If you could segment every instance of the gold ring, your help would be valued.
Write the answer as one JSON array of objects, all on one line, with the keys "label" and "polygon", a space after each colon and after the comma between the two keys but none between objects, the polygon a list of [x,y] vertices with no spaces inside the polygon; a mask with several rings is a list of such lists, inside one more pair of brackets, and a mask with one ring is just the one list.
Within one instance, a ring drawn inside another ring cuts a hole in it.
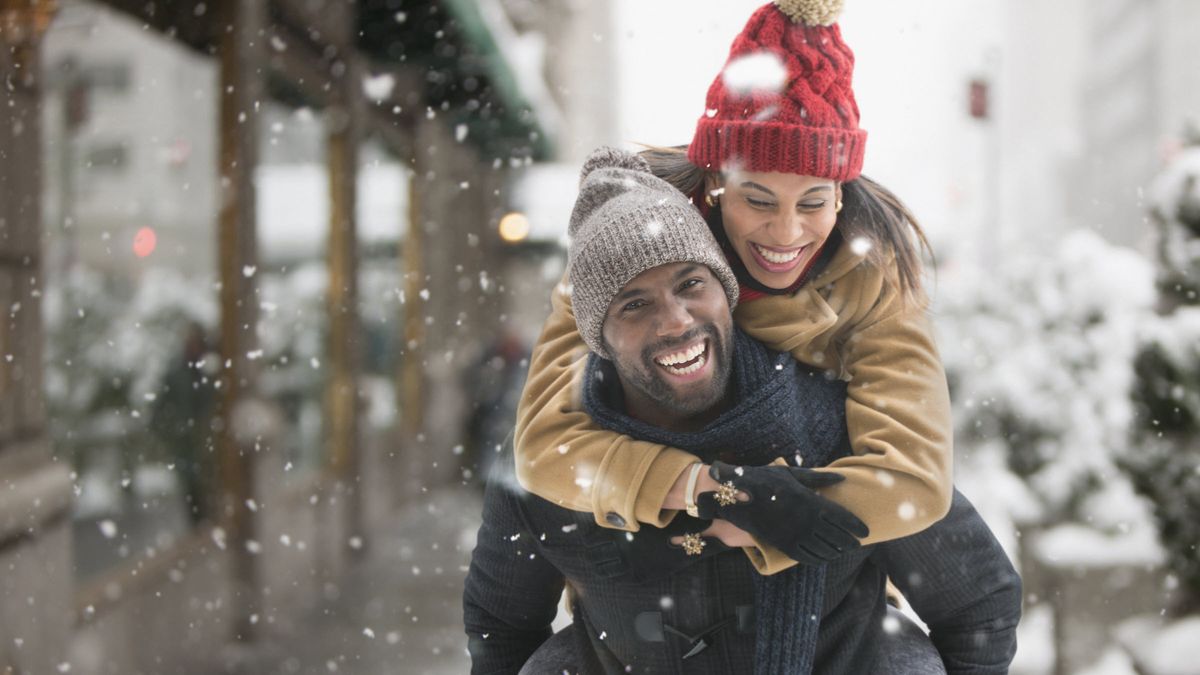
[{"label": "gold ring", "polygon": [[697,533],[686,533],[683,538],[682,545],[687,555],[691,556],[700,555],[706,544],[703,538]]},{"label": "gold ring", "polygon": [[726,482],[718,485],[714,498],[717,503],[722,506],[729,506],[735,504],[737,500],[736,496],[738,491],[731,481]]}]

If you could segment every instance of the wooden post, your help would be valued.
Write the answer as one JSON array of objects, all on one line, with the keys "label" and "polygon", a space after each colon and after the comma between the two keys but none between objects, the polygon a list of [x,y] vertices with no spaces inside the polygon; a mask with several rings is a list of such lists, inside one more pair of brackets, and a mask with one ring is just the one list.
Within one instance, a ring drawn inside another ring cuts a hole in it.
[{"label": "wooden post", "polygon": [[54,15],[56,2],[48,0],[0,0],[0,479],[5,499],[0,511],[0,563],[7,595],[14,588],[31,599],[27,604],[10,597],[0,615],[0,672],[38,673],[60,671],[65,647],[72,638],[70,609],[75,585],[71,548],[72,477],[68,462],[54,460],[49,444],[43,389],[43,349],[45,341],[41,300],[45,287],[42,259],[42,174],[44,159],[41,122],[44,99],[41,60],[44,33]]},{"label": "wooden post", "polygon": [[421,431],[424,416],[423,395],[423,348],[424,332],[423,300],[420,294],[425,285],[425,274],[423,260],[424,218],[422,204],[426,164],[421,158],[421,153],[418,149],[413,165],[414,169],[410,177],[408,225],[404,243],[402,260],[404,277],[403,344],[400,379],[401,439],[403,443],[411,443]]},{"label": "wooden post", "polygon": [[[329,234],[327,308],[329,320],[328,352],[330,361],[330,372],[326,384],[326,442],[328,466],[338,483],[345,510],[346,542],[355,537],[361,542],[364,532],[361,476],[358,391],[361,343],[358,310],[358,264],[356,210],[357,161],[362,122],[361,93],[358,89],[361,78],[357,58],[348,53],[343,62],[342,81],[329,113],[328,161],[331,209]],[[362,552],[363,546],[348,546],[351,553]]]},{"label": "wooden post", "polygon": [[41,107],[43,100],[40,55],[42,37],[57,9],[54,0],[0,0],[0,87],[0,164],[0,266],[0,418],[0,446],[30,440],[41,447],[47,427],[42,385],[42,321],[41,317],[42,257],[41,253],[42,201],[42,170]]},{"label": "wooden post", "polygon": [[253,638],[254,620],[260,606],[256,556],[248,549],[254,539],[254,519],[248,503],[253,498],[254,440],[241,433],[251,406],[246,405],[256,393],[256,369],[250,355],[256,347],[257,308],[256,281],[256,196],[253,175],[258,162],[258,113],[264,94],[263,76],[267,64],[263,47],[267,0],[219,0],[218,58],[220,71],[219,138],[219,208],[218,237],[221,323],[220,344],[222,367],[218,382],[217,449],[223,495],[221,513],[231,562],[233,637],[243,642]]}]

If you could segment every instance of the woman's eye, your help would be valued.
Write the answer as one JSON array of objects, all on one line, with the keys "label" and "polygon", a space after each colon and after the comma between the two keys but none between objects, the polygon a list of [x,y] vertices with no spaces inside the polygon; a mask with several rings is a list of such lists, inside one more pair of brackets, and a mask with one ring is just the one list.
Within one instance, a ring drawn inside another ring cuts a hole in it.
[{"label": "woman's eye", "polygon": [[747,197],[746,200],[749,205],[755,208],[769,208],[773,206],[772,202]]},{"label": "woman's eye", "polygon": [[812,201],[802,202],[800,205],[801,208],[805,210],[814,210],[822,208],[826,205],[827,201],[825,200],[820,200],[818,201]]}]

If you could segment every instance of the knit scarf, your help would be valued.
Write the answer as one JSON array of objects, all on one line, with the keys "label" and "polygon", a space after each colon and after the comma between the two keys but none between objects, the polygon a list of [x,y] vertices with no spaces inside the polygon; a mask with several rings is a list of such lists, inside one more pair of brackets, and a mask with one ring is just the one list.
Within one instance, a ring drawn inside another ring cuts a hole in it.
[{"label": "knit scarf", "polygon": [[[685,450],[709,462],[718,458],[734,464],[762,465],[782,456],[794,465],[798,455],[806,467],[822,466],[850,451],[845,422],[845,384],[795,362],[789,355],[772,351],[735,328],[732,371],[733,405],[703,429],[695,432],[673,432],[654,427],[626,414],[617,374],[611,362],[592,355],[588,363],[583,400],[585,410],[601,426],[636,438]],[[772,576],[755,575],[756,608],[755,675],[797,675],[811,673],[823,603],[825,566],[798,565]]]}]

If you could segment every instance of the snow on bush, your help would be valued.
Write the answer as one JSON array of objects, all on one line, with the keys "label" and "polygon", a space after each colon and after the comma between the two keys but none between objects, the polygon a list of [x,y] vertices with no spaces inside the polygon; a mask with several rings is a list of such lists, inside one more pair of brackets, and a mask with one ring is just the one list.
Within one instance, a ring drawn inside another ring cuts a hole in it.
[{"label": "snow on bush", "polygon": [[55,423],[50,427],[57,446],[70,454],[93,443],[121,439],[124,450],[135,455],[148,451],[147,429],[148,413],[169,362],[179,356],[187,323],[195,322],[211,330],[217,315],[215,293],[206,282],[187,279],[175,270],[164,268],[147,269],[132,289],[91,269],[76,267],[58,284],[47,288],[44,307],[47,339],[45,358],[47,403]]},{"label": "snow on bush", "polygon": [[1134,381],[1133,363],[1139,348],[1139,329],[1150,315],[1154,296],[1153,270],[1145,260],[1132,251],[1109,245],[1089,231],[1069,233],[1057,249],[1029,256],[1009,258],[993,272],[966,270],[940,277],[936,320],[955,407],[956,438],[960,456],[970,465],[973,453],[1002,452],[1008,469],[1027,484],[1038,503],[1013,505],[1044,524],[1075,522],[1111,532],[1117,522],[1123,533],[1146,522],[1140,499],[1123,500],[1124,513],[1108,511],[1109,523],[1101,525],[1084,507],[1087,497],[1110,483],[1125,481],[1115,460],[1126,451],[1135,412],[1129,394]]},{"label": "snow on bush", "polygon": [[1194,145],[1182,151],[1153,182],[1148,191],[1148,197],[1152,219],[1157,227],[1158,280],[1164,301],[1172,304],[1200,304],[1200,205],[1200,145]]},{"label": "snow on bush", "polygon": [[1137,672],[1149,675],[1189,675],[1196,672],[1196,646],[1200,641],[1200,617],[1192,617],[1165,623],[1161,617],[1143,616],[1131,619],[1122,624],[1117,631],[1118,641],[1133,657]]},{"label": "snow on bush", "polygon": [[[170,268],[149,268],[133,284],[78,266],[59,284],[47,289],[44,306],[47,338],[46,361],[46,394],[54,424],[50,426],[58,448],[69,455],[88,450],[98,444],[117,444],[134,457],[149,454],[153,445],[148,436],[149,414],[169,364],[180,356],[187,327],[191,322],[204,326],[213,362],[202,369],[211,372],[217,367],[218,294],[212,280],[189,278]],[[259,324],[256,330],[258,345],[252,358],[260,367],[260,386],[264,394],[282,404],[295,423],[303,406],[320,411],[327,314],[325,305],[326,273],[321,263],[310,263],[280,272],[259,272]],[[319,437],[309,423],[297,436]]]},{"label": "snow on bush", "polygon": [[1160,315],[1147,325],[1143,347],[1137,357],[1138,378],[1133,397],[1139,412],[1135,433],[1136,446],[1122,462],[1138,491],[1152,501],[1160,538],[1168,554],[1169,566],[1181,583],[1174,610],[1179,613],[1200,612],[1200,484],[1200,297],[1196,294],[1200,286],[1200,145],[1184,151],[1151,186],[1152,216],[1158,232],[1157,258]]}]

